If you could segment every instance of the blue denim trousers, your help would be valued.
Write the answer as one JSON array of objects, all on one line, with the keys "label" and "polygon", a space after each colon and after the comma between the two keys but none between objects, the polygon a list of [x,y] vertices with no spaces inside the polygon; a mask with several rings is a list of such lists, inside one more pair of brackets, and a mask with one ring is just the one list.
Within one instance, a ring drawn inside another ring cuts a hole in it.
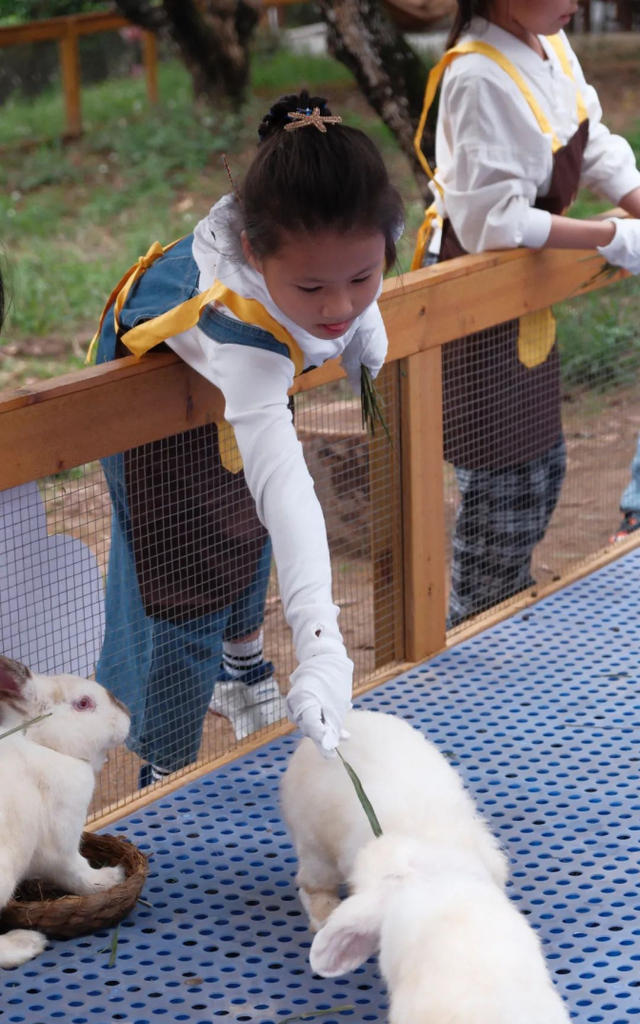
[{"label": "blue denim trousers", "polygon": [[[196,760],[206,713],[220,668],[224,639],[239,639],[258,629],[262,623],[271,562],[271,544],[262,531],[253,541],[253,559],[248,561],[245,573],[241,574],[241,561],[222,551],[222,560],[236,586],[220,602],[188,614],[156,613],[144,599],[144,583],[136,560],[124,454],[119,454],[101,460],[112,502],[112,529],[105,604],[106,626],[105,637],[97,668],[97,679],[129,707],[132,722],[128,746],[144,759],[166,770],[176,770]],[[188,236],[149,268],[129,295],[118,322],[125,330],[190,298],[197,290],[199,272],[191,253],[192,238]],[[217,341],[272,347],[275,341],[266,332],[207,311],[203,330]],[[106,313],[98,345],[97,362],[110,361],[119,354],[112,311]],[[207,540],[206,529],[202,549],[196,547],[193,562],[199,562]],[[229,539],[229,551],[233,551],[233,538]]]},{"label": "blue denim trousers", "polygon": [[127,515],[120,455],[104,461],[113,497],[115,493],[105,607],[105,637],[96,672],[97,679],[127,705],[131,714],[131,728],[127,746],[143,759],[167,770],[176,770],[189,764],[197,758],[204,720],[220,668],[223,640],[240,638],[259,628],[262,623],[271,562],[271,543],[267,540],[253,581],[234,603],[223,609],[198,618],[177,623],[147,615],[141,598],[131,545],[127,536]]}]

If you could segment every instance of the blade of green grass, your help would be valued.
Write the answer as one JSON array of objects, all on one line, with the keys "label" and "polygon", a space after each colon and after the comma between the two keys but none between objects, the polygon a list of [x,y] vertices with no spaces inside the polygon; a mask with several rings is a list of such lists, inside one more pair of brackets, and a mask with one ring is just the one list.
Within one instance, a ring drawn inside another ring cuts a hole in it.
[{"label": "blade of green grass", "polygon": [[112,939],[111,944],[110,950],[111,949],[109,961],[109,967],[114,966],[117,958],[118,950],[118,944],[120,924],[115,929]]},{"label": "blade of green grass", "polygon": [[26,731],[31,726],[51,716],[52,713],[45,713],[33,719],[12,728],[0,734],[0,740],[5,738],[20,731]]},{"label": "blade of green grass", "polygon": [[301,1021],[321,1016],[325,1016],[331,1014],[354,1010],[354,1005],[348,1004],[319,1010],[309,1011],[296,1015],[288,1017],[278,1022],[278,1024],[292,1024],[297,1021]]},{"label": "blade of green grass", "polygon": [[364,810],[372,829],[374,836],[380,837],[383,833],[376,814],[370,801],[356,773],[349,763],[345,760],[339,750],[337,750],[338,755],[344,766],[351,780],[359,800]]},{"label": "blade of green grass", "polygon": [[394,447],[390,431],[382,411],[382,400],[372,378],[370,369],[362,364],[361,369],[361,391],[362,425],[371,437],[375,436],[376,422],[381,425],[392,448]]}]

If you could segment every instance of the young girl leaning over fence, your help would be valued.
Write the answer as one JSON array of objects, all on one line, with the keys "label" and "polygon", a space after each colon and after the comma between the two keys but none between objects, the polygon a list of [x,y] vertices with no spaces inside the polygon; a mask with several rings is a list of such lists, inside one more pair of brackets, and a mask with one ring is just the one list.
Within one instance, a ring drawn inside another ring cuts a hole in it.
[{"label": "young girl leaning over fence", "polygon": [[[562,30],[576,10],[575,0],[458,0],[458,11],[444,58],[431,72],[416,144],[425,171],[431,174],[420,148],[427,112],[442,79],[436,138],[435,208],[427,212],[413,267],[473,252],[514,247],[596,249],[611,263],[635,273],[640,272],[640,223],[633,220],[579,220],[563,217],[583,184],[636,217],[640,215],[640,177],[630,145],[601,124],[601,108]],[[549,309],[481,332],[445,346],[443,360],[445,457],[454,465],[461,494],[455,532],[449,622],[451,626],[531,585],[532,548],[542,539],[559,496],[566,464],[560,412],[559,362],[554,319]]]},{"label": "young girl leaning over fence", "polygon": [[163,342],[220,389],[226,401],[225,421],[104,460],[114,510],[106,603],[106,636],[96,675],[131,709],[133,748],[143,757],[142,784],[195,760],[207,706],[231,719],[238,738],[281,718],[286,710],[270,663],[263,661],[261,629],[272,549],[286,618],[291,628],[298,661],[285,705],[290,718],[328,755],[335,750],[351,699],[353,666],[345,650],[331,593],[331,567],[324,520],[294,427],[288,394],[295,376],[338,356],[357,391],[363,364],[375,376],[384,362],[388,340],[377,304],[384,268],[393,263],[402,221],[402,203],[371,140],[332,115],[324,100],[303,94],[279,99],[260,125],[258,151],[239,190],[220,199],[190,235],[163,251],[157,243],[112,293],[100,326],[97,361],[101,362],[131,353],[139,356]]}]

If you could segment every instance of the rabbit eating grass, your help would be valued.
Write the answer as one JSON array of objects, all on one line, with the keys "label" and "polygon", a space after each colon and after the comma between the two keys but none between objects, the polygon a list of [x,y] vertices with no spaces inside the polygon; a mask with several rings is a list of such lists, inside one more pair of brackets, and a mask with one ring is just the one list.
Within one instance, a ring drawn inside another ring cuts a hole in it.
[{"label": "rabbit eating grass", "polygon": [[[26,729],[0,739],[0,778],[4,779],[0,794],[0,910],[9,900],[20,882],[28,878],[41,880],[69,894],[86,895],[111,888],[125,878],[121,866],[93,868],[79,852],[80,841],[96,778],[109,750],[123,743],[129,731],[129,715],[125,707],[100,684],[70,675],[40,676],[19,662],[0,656],[0,734],[44,715],[49,716]],[[17,929],[0,936],[0,967],[14,967],[43,952],[47,938],[37,931]]]},{"label": "rabbit eating grass", "polygon": [[[354,970],[376,952],[390,993],[389,1024],[569,1024],[569,1016],[548,975],[538,938],[505,893],[507,861],[456,773],[437,749],[407,723],[388,714],[353,710],[344,722],[351,738],[341,746],[345,757],[357,774],[378,818],[384,835],[376,838],[340,760],[325,761],[306,738],[297,748],[283,777],[281,793],[284,816],[298,852],[300,897],[316,933],[310,952],[311,969],[327,978]],[[352,895],[340,903],[337,887],[346,880]]]}]

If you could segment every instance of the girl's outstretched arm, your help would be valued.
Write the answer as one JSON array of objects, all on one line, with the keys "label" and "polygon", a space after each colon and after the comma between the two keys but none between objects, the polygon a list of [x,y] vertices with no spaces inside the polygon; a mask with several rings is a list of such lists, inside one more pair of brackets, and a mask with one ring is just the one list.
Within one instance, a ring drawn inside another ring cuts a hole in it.
[{"label": "girl's outstretched arm", "polygon": [[353,664],[347,655],[337,621],[339,610],[332,600],[331,564],[324,518],[288,406],[288,391],[293,382],[293,363],[284,356],[262,349],[232,344],[214,344],[207,376],[222,390],[226,401],[226,418],[233,427],[243,461],[246,481],[256,504],[258,515],[271,537],[285,615],[292,630],[298,665],[291,678],[292,686],[287,698],[289,716],[316,744],[322,753],[330,757],[340,740],[342,723],[351,703]]}]

